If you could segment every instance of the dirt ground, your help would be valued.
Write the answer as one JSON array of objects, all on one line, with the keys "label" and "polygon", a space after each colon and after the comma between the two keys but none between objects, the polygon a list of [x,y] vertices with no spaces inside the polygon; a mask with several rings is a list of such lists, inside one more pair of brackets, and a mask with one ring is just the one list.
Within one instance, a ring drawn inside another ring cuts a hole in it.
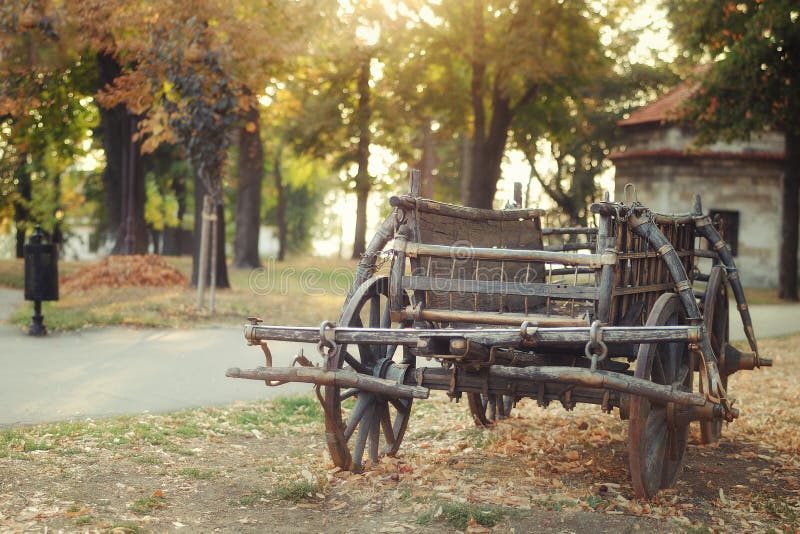
[{"label": "dirt ground", "polygon": [[160,415],[150,415],[9,429],[0,432],[0,532],[219,532],[451,532],[537,532],[800,532],[800,417],[797,410],[800,381],[800,336],[763,342],[763,354],[775,358],[775,367],[733,375],[729,388],[743,416],[724,429],[722,442],[713,446],[698,446],[699,430],[694,427],[683,473],[676,487],[649,501],[635,500],[628,478],[626,424],[594,407],[579,407],[570,413],[555,405],[543,410],[527,399],[515,409],[513,417],[488,431],[474,428],[465,402],[451,404],[445,396],[417,402],[398,458],[386,458],[362,476],[333,470],[325,450],[319,406],[309,397]]}]

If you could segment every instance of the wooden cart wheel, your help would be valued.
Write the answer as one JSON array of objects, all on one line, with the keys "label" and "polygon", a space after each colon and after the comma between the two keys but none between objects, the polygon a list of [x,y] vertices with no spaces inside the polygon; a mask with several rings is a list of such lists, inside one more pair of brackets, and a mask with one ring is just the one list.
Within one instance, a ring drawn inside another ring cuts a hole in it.
[{"label": "wooden cart wheel", "polygon": [[[334,464],[343,469],[359,473],[365,466],[364,454],[373,465],[384,454],[393,455],[398,451],[406,429],[411,411],[412,400],[393,398],[356,389],[344,389],[337,386],[324,386],[324,400],[327,444]],[[340,325],[345,326],[380,328],[389,328],[393,326],[389,313],[389,282],[386,276],[370,278],[360,286],[345,305],[340,318]],[[404,350],[395,346],[360,343],[354,347],[340,344],[328,362],[328,369],[349,368],[359,373],[380,376],[391,360],[400,363],[398,359]],[[350,408],[343,406],[344,401],[351,398],[356,400]],[[412,325],[404,323],[393,327],[408,327]]]},{"label": "wooden cart wheel", "polygon": [[[727,393],[728,383],[728,375],[725,368],[725,352],[729,339],[729,304],[727,290],[727,278],[724,268],[720,266],[714,266],[711,271],[704,298],[703,307],[703,313],[704,325],[709,335],[711,347],[717,358],[721,382]],[[701,444],[711,444],[716,442],[720,439],[723,424],[721,420],[701,422]]]},{"label": "wooden cart wheel", "polygon": [[514,405],[514,397],[509,395],[501,395],[495,394],[485,395],[478,393],[468,392],[467,397],[471,413],[476,426],[485,427],[491,427],[496,420],[508,418]]},{"label": "wooden cart wheel", "polygon": [[[630,395],[629,458],[632,482],[636,496],[640,498],[650,498],[661,488],[669,488],[674,484],[681,469],[689,431],[689,416],[681,407],[671,403],[667,405],[653,403],[645,397]],[[640,344],[636,362],[635,377],[691,391],[694,365],[691,354],[686,343],[677,343]],[[647,326],[670,326],[684,324],[685,313],[677,294],[665,293],[657,300],[648,317]]]}]

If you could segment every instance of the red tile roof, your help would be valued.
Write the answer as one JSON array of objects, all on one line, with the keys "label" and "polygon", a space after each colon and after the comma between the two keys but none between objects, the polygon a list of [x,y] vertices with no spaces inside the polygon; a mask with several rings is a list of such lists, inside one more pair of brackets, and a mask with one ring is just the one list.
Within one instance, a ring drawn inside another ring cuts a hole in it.
[{"label": "red tile roof", "polygon": [[660,123],[672,120],[676,120],[679,116],[680,109],[683,104],[696,90],[698,86],[697,82],[691,81],[684,81],[654,101],[647,105],[632,112],[629,117],[618,122],[618,126],[627,126],[652,123]]}]

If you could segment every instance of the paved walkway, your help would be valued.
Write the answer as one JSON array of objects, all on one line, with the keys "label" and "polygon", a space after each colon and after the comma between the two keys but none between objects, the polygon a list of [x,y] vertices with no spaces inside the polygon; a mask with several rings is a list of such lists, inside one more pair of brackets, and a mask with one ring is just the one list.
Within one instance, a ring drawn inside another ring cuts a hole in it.
[{"label": "paved walkway", "polygon": [[[187,330],[137,329],[119,327],[90,329],[76,332],[52,334],[42,338],[30,338],[17,326],[0,323],[0,426],[105,416],[127,413],[160,412],[203,406],[223,405],[238,400],[250,400],[295,393],[310,393],[311,386],[304,384],[290,384],[268,389],[262,382],[224,377],[228,367],[254,368],[265,363],[259,348],[247,346],[240,328],[226,327]],[[288,365],[302,346],[310,356],[315,347],[286,343],[271,343],[275,365]],[[7,319],[9,313],[21,300],[21,292],[0,289],[0,321]]]},{"label": "paved walkway", "polygon": [[[224,377],[225,370],[230,367],[252,368],[264,364],[260,349],[246,345],[240,328],[227,327],[180,330],[131,329],[114,327],[51,335],[43,338],[31,338],[14,326],[0,323],[0,426],[105,416],[124,413],[161,412],[194,407],[220,405],[239,400],[248,400],[311,391],[307,384],[289,384],[269,389],[261,382]],[[800,305],[777,305],[773,306],[753,306],[752,312],[756,334],[762,338],[800,331]],[[290,365],[293,356],[303,347],[310,356],[314,354],[314,346],[272,342],[271,347],[275,365]],[[5,320],[21,299],[21,291],[0,289],[0,322]],[[744,339],[740,321],[737,315],[731,322],[732,339]]]}]

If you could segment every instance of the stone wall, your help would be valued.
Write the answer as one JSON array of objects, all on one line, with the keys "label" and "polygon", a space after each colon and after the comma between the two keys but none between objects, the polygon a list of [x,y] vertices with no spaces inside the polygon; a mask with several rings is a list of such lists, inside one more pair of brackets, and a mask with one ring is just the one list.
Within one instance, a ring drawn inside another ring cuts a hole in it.
[{"label": "stone wall", "polygon": [[625,152],[675,150],[690,153],[698,150],[705,154],[710,153],[739,154],[743,155],[754,154],[782,154],[784,150],[784,137],[782,133],[771,131],[752,136],[750,140],[741,140],[729,142],[719,141],[713,144],[700,147],[694,146],[695,133],[689,129],[673,125],[663,125],[656,123],[626,127],[625,136],[626,145]]},{"label": "stone wall", "polygon": [[[623,188],[627,182],[636,186],[639,201],[656,211],[666,213],[684,213],[692,211],[694,194],[701,194],[704,210],[730,210],[739,212],[739,226],[737,266],[741,268],[741,277],[745,287],[776,287],[778,280],[778,264],[780,241],[782,160],[774,157],[749,157],[745,154],[763,154],[774,151],[780,140],[771,136],[769,143],[761,142],[755,145],[741,144],[726,145],[737,149],[679,155],[671,152],[688,139],[678,128],[662,128],[650,140],[659,142],[648,142],[644,137],[629,144],[627,152],[615,157],[615,199],[624,200]],[[651,153],[637,156],[634,147]]]}]

